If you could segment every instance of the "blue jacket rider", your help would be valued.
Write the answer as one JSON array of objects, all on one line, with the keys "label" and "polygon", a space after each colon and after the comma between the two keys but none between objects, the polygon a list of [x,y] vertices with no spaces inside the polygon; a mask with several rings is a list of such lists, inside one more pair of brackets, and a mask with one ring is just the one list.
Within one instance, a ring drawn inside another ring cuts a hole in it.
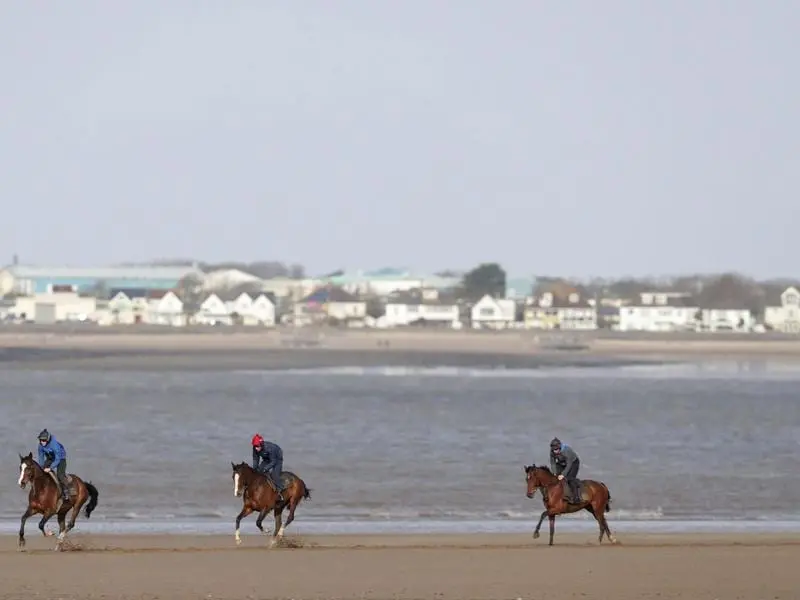
[{"label": "blue jacket rider", "polygon": [[252,439],[252,448],[253,468],[269,477],[274,484],[278,494],[278,501],[283,502],[281,478],[283,459],[282,449],[276,444],[265,440],[257,433]]},{"label": "blue jacket rider", "polygon": [[67,457],[65,447],[53,436],[45,429],[39,433],[38,438],[39,443],[38,450],[38,463],[44,468],[45,472],[55,471],[58,480],[61,486],[61,491],[64,501],[69,501],[69,494],[68,485],[66,479]]},{"label": "blue jacket rider", "polygon": [[580,466],[580,460],[576,452],[569,446],[565,443],[561,442],[558,438],[554,438],[550,444],[550,457],[551,469],[554,474],[558,476],[559,480],[566,480],[570,493],[570,497],[566,499],[575,504],[581,504],[581,500],[576,480]]}]

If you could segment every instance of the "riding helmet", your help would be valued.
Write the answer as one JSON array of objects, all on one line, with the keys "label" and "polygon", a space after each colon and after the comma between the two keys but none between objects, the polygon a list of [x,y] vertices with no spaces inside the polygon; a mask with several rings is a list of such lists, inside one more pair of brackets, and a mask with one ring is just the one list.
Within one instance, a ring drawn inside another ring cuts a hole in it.
[{"label": "riding helmet", "polygon": [[49,442],[51,438],[51,434],[49,433],[47,429],[43,429],[38,435],[38,440],[42,441]]},{"label": "riding helmet", "polygon": [[561,449],[561,441],[556,437],[550,442],[550,446],[553,450],[557,449]]},{"label": "riding helmet", "polygon": [[263,439],[259,434],[255,434],[252,439],[251,443],[253,447],[257,447],[263,445]]}]

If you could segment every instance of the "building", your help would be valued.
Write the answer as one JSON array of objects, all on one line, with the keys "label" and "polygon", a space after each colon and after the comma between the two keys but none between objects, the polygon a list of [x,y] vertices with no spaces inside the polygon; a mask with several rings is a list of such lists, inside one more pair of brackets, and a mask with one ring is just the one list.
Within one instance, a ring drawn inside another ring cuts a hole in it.
[{"label": "building", "polygon": [[486,294],[477,302],[472,307],[470,313],[470,318],[473,328],[487,328],[500,329],[511,327],[516,321],[516,304],[513,300],[507,299],[498,299]]},{"label": "building", "polygon": [[381,320],[382,326],[391,327],[413,325],[442,325],[454,328],[460,328],[460,307],[453,301],[449,301],[439,296],[438,290],[416,290],[411,292],[400,292],[391,295],[385,306],[385,313]]},{"label": "building", "polygon": [[696,301],[689,294],[664,292],[641,293],[636,300],[625,306],[619,308],[619,319],[618,330],[623,331],[637,331],[662,332],[697,330],[700,321],[699,307]]},{"label": "building", "polygon": [[360,300],[353,295],[338,287],[328,285],[318,289],[295,304],[294,311],[295,323],[302,324],[337,321],[342,322],[363,321],[366,317],[366,302]]},{"label": "building", "polygon": [[580,289],[562,284],[557,284],[530,299],[524,311],[525,328],[549,330],[553,329],[564,330],[593,330],[597,328],[597,311],[593,297],[589,298]]},{"label": "building", "polygon": [[37,294],[17,297],[14,306],[7,311],[18,319],[46,324],[69,321],[82,322],[96,320],[97,299],[93,297],[83,297],[73,292],[61,292]]},{"label": "building", "polygon": [[100,289],[107,290],[115,288],[134,288],[154,290],[168,290],[176,288],[182,279],[187,276],[204,277],[202,271],[192,266],[170,267],[125,266],[115,267],[87,267],[83,268],[18,265],[11,265],[0,270],[0,296],[9,294],[28,295],[58,292],[95,292]]},{"label": "building", "polygon": [[764,321],[767,326],[774,330],[789,333],[800,333],[800,291],[794,287],[789,287],[780,294],[779,297],[768,297],[765,309]]},{"label": "building", "polygon": [[360,296],[374,296],[385,297],[394,292],[410,291],[416,289],[430,288],[442,290],[454,287],[460,283],[460,279],[455,277],[425,276],[416,275],[405,269],[389,268],[385,268],[372,271],[357,271],[353,273],[343,272],[320,278],[323,283],[339,287],[349,293]]}]

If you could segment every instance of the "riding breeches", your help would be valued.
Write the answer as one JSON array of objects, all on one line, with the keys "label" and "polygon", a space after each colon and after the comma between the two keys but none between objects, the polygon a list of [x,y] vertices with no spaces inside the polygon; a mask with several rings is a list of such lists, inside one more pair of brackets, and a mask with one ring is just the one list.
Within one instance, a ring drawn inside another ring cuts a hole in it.
[{"label": "riding breeches", "polygon": [[577,499],[578,496],[577,481],[576,481],[580,466],[580,461],[576,459],[567,472],[566,470],[563,474],[566,481],[572,497]]},{"label": "riding breeches", "polygon": [[282,469],[282,460],[275,460],[262,466],[260,470],[271,479],[278,491],[282,491],[281,477]]}]

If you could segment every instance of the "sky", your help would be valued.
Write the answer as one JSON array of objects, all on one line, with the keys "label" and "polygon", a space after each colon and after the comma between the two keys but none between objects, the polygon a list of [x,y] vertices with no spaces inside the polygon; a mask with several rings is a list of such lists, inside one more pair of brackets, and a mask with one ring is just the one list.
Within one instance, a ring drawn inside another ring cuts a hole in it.
[{"label": "sky", "polygon": [[23,264],[88,266],[171,257],[205,260],[280,260],[304,264],[309,273],[394,266],[427,272],[499,261],[511,275],[636,276],[733,270],[760,277],[797,275],[800,265],[796,232],[800,213],[800,3],[789,0],[672,0],[668,2],[490,0],[306,0],[302,1],[106,0],[6,0],[0,30],[0,266],[16,255]]}]

